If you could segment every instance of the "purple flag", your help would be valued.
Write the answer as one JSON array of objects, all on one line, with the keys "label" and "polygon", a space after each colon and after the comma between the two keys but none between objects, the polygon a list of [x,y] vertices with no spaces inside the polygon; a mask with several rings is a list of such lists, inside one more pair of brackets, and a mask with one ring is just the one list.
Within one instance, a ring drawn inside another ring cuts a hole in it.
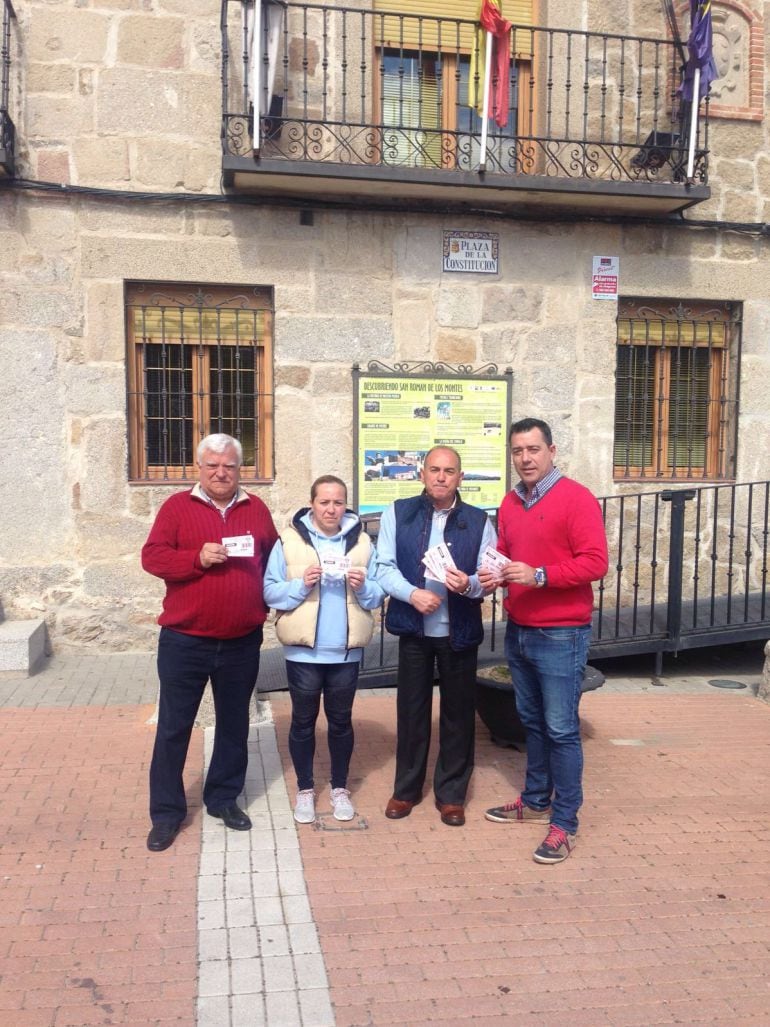
[{"label": "purple flag", "polygon": [[711,14],[711,0],[690,0],[691,30],[687,43],[689,55],[680,91],[684,100],[692,100],[695,71],[700,69],[699,100],[709,93],[711,82],[720,77],[713,56],[712,21]]}]

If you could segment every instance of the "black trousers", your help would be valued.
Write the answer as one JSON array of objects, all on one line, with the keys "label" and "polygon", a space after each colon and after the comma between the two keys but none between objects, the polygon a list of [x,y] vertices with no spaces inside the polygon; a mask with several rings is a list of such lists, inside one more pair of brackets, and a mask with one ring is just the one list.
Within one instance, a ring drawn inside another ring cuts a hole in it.
[{"label": "black trousers", "polygon": [[203,790],[203,800],[206,808],[216,810],[233,802],[243,789],[248,761],[248,740],[251,699],[257,679],[263,631],[261,627],[240,638],[221,640],[188,635],[163,627],[160,632],[157,663],[160,685],[157,729],[150,771],[150,816],[152,823],[181,823],[186,817],[187,807],[183,783],[183,771],[193,727],[207,681],[211,681],[216,720],[213,751]]},{"label": "black trousers", "polygon": [[431,732],[433,687],[437,671],[440,697],[439,730],[439,751],[434,773],[433,786],[436,799],[439,803],[463,804],[474,765],[476,672],[478,648],[474,647],[458,652],[451,649],[448,638],[420,637],[409,635],[400,637],[397,695],[397,748],[394,796],[399,800],[416,801],[421,797],[426,774]]}]

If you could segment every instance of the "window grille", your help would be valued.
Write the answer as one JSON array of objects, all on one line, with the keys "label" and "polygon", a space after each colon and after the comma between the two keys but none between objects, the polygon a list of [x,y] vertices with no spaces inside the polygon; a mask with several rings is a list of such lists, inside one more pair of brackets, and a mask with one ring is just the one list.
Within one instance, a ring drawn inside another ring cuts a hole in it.
[{"label": "window grille", "polygon": [[737,304],[638,300],[626,300],[619,303],[615,398],[614,471],[615,479],[724,480],[734,478],[737,423],[737,386],[740,355],[740,312]]},{"label": "window grille", "polygon": [[126,283],[129,452],[130,478],[135,481],[196,480],[195,464],[197,443],[209,433],[223,432],[238,438],[243,448],[242,478],[258,480],[272,478],[273,385],[272,376],[273,312],[271,290],[244,286],[223,287],[189,284]]}]

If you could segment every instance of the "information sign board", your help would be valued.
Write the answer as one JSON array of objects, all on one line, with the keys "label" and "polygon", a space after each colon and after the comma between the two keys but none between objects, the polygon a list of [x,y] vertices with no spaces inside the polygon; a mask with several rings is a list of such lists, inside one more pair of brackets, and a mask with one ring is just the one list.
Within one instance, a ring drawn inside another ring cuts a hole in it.
[{"label": "information sign board", "polygon": [[422,488],[420,473],[425,455],[434,446],[445,445],[456,449],[461,455],[464,479],[461,487],[463,498],[473,504],[489,510],[497,509],[508,487],[509,467],[506,441],[510,410],[510,376],[430,376],[393,373],[369,373],[356,371],[355,415],[356,463],[355,499],[358,511],[363,514],[379,512],[396,499],[417,494]]}]

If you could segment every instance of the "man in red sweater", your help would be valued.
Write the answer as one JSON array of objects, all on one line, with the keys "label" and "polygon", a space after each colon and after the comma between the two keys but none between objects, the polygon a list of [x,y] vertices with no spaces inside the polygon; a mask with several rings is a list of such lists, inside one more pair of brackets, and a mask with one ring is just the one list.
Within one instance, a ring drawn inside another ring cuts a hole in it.
[{"label": "man in red sweater", "polygon": [[[607,543],[600,506],[594,496],[579,483],[562,475],[553,463],[556,451],[548,423],[528,417],[513,424],[510,433],[512,460],[521,482],[504,497],[498,513],[498,550],[509,559],[502,572],[507,594],[504,603],[508,618],[504,643],[516,697],[517,711],[527,733],[527,764],[524,790],[515,801],[486,811],[486,819],[497,822],[549,822],[548,835],[533,854],[538,863],[557,863],[567,858],[575,844],[582,796],[583,758],[578,709],[590,640],[593,603],[592,582],[602,578],[608,569]],[[490,572],[480,572],[479,580],[487,586],[493,580]]]},{"label": "man in red sweater", "polygon": [[153,824],[146,843],[150,851],[162,851],[172,844],[188,812],[182,774],[194,723],[207,681],[211,681],[216,720],[213,751],[202,796],[208,812],[234,830],[250,830],[251,820],[235,801],[243,789],[247,765],[250,704],[258,673],[263,630],[267,609],[263,597],[263,577],[267,559],[278,536],[266,504],[240,487],[241,444],[229,435],[215,434],[204,438],[198,446],[199,481],[192,489],[174,494],[162,504],[142,552],[142,568],[165,581],[166,591],[161,615],[157,664],[160,683],[157,730],[150,771],[150,817]]}]

